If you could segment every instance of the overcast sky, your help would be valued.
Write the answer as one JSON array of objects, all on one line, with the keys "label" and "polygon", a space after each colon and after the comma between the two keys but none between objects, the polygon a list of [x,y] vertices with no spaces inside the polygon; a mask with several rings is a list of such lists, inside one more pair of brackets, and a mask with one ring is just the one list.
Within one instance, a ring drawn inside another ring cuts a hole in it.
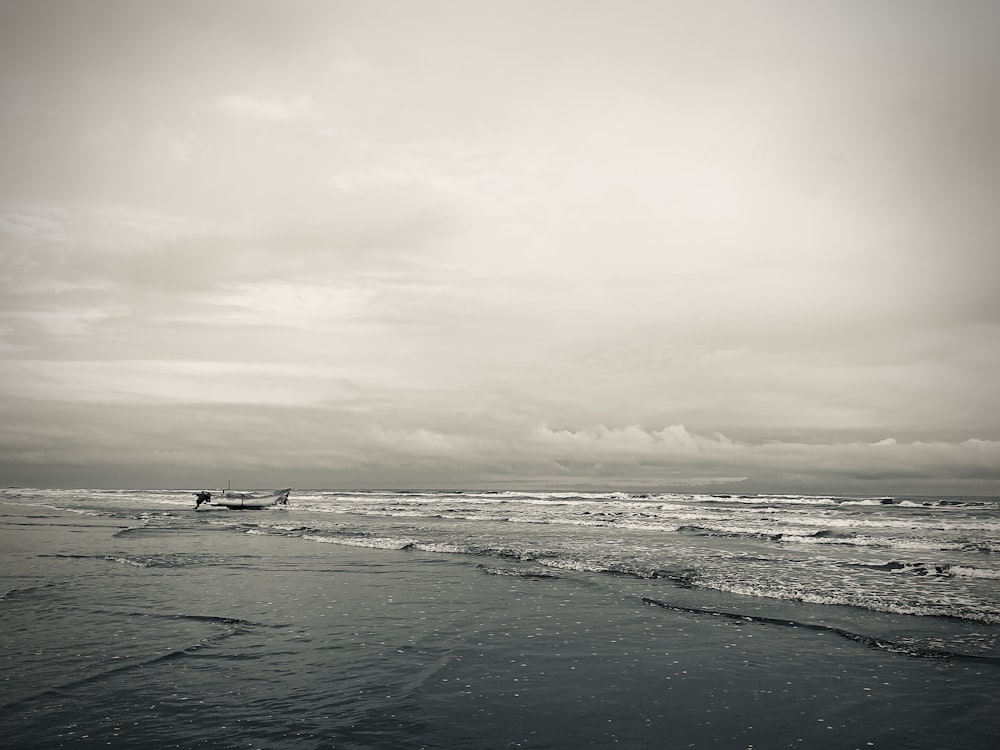
[{"label": "overcast sky", "polygon": [[0,0],[0,484],[42,486],[440,487],[607,487],[726,491],[1000,494],[1000,4],[992,0],[427,1]]}]

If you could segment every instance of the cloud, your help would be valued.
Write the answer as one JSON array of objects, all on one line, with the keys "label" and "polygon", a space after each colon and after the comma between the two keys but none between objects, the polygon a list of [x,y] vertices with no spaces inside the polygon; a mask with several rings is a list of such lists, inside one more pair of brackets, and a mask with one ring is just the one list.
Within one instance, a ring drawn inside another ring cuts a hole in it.
[{"label": "cloud", "polygon": [[[981,492],[1000,478],[1000,441],[835,443],[738,442],[721,435],[699,435],[678,424],[651,431],[636,425],[555,429],[514,414],[476,430],[469,420],[429,411],[422,416],[381,403],[358,389],[342,392],[338,405],[241,405],[211,398],[211,391],[200,392],[214,403],[195,404],[149,401],[87,403],[7,399],[2,407],[6,417],[23,425],[17,437],[7,432],[0,441],[4,472],[12,481],[34,485],[67,482],[85,466],[113,473],[140,466],[150,475],[171,475],[175,486],[201,482],[222,469],[259,478],[281,476],[281,481],[301,486],[442,486],[517,487],[544,486],[717,491],[811,491],[823,493]],[[228,376],[236,388],[247,373],[207,372],[204,377]],[[192,364],[185,377],[197,377],[199,368]],[[285,370],[278,364],[269,372],[279,377]]]},{"label": "cloud", "polygon": [[[103,450],[162,467],[203,459],[293,467],[317,483],[394,481],[720,483],[747,476],[740,486],[880,486],[891,479],[944,487],[948,477],[981,489],[989,473],[972,439],[1000,440],[993,396],[1000,357],[994,290],[999,107],[987,94],[1000,60],[988,32],[998,11],[978,3],[970,13],[940,13],[932,6],[842,4],[724,3],[711,9],[639,0],[624,10],[610,4],[546,5],[402,4],[389,17],[374,5],[300,2],[281,10],[267,3],[97,4],[55,15],[41,3],[0,8],[0,92],[11,105],[0,118],[0,349],[1,405],[17,420],[49,419],[23,449],[79,471],[64,435],[99,431],[102,408],[116,434],[95,436],[78,451],[108,476],[137,476]],[[255,427],[272,422],[288,451],[271,446]],[[20,455],[17,433],[5,437],[11,455]],[[45,454],[44,435],[65,447]]]},{"label": "cloud", "polygon": [[277,123],[295,123],[302,124],[318,118],[318,113],[315,105],[310,97],[306,95],[283,98],[242,94],[229,94],[219,99],[218,106],[224,113],[235,117]]}]

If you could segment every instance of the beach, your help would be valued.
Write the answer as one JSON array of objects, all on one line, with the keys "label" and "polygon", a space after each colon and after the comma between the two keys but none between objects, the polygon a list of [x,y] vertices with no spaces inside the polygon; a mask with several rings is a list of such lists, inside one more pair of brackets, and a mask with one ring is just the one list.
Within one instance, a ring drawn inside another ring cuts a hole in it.
[{"label": "beach", "polygon": [[[619,746],[637,748],[989,748],[1000,739],[999,660],[980,644],[995,641],[996,625],[974,622],[940,648],[895,649],[804,608],[793,621],[770,609],[753,618],[736,593],[694,591],[636,575],[543,567],[529,561],[379,544],[319,543],[303,534],[294,507],[283,513],[194,512],[177,504],[167,509],[133,497],[102,513],[100,502],[62,503],[18,496],[0,504],[2,654],[0,696],[5,726],[0,744],[10,748],[100,747],[349,748],[562,748]],[[955,646],[977,632],[980,646],[962,654]],[[945,618],[923,618],[932,632]],[[913,626],[896,619],[899,632]]]}]

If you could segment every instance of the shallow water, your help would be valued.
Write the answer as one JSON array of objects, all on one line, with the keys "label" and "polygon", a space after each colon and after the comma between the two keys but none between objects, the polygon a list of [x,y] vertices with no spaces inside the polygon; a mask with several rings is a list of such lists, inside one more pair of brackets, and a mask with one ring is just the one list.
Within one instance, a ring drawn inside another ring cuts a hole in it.
[{"label": "shallow water", "polygon": [[[753,500],[601,496],[505,496],[420,495],[300,493],[286,510],[192,512],[190,493],[7,491],[0,506],[3,553],[2,745],[9,747],[257,747],[336,748],[465,747],[840,747],[986,748],[999,739],[996,578],[948,574],[957,566],[993,571],[995,506],[845,504]],[[846,528],[893,535],[894,545],[785,541],[775,534]],[[954,617],[907,614],[902,609],[931,611],[952,606]],[[924,544],[917,556],[906,556],[914,539]]]}]

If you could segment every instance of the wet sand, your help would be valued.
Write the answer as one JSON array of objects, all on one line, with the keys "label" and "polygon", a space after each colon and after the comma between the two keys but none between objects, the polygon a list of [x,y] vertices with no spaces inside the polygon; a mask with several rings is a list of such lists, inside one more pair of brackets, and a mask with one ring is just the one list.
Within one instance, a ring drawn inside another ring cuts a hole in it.
[{"label": "wet sand", "polygon": [[521,748],[631,747],[636,748],[988,748],[1000,740],[995,664],[900,655],[875,650],[830,633],[667,610],[642,603],[642,583],[610,586],[608,576],[580,574],[538,579],[485,572],[466,556],[361,548],[236,532],[212,525],[209,514],[193,514],[178,527],[141,529],[129,521],[3,506],[0,520],[2,641],[0,701],[6,719],[2,747]]}]

